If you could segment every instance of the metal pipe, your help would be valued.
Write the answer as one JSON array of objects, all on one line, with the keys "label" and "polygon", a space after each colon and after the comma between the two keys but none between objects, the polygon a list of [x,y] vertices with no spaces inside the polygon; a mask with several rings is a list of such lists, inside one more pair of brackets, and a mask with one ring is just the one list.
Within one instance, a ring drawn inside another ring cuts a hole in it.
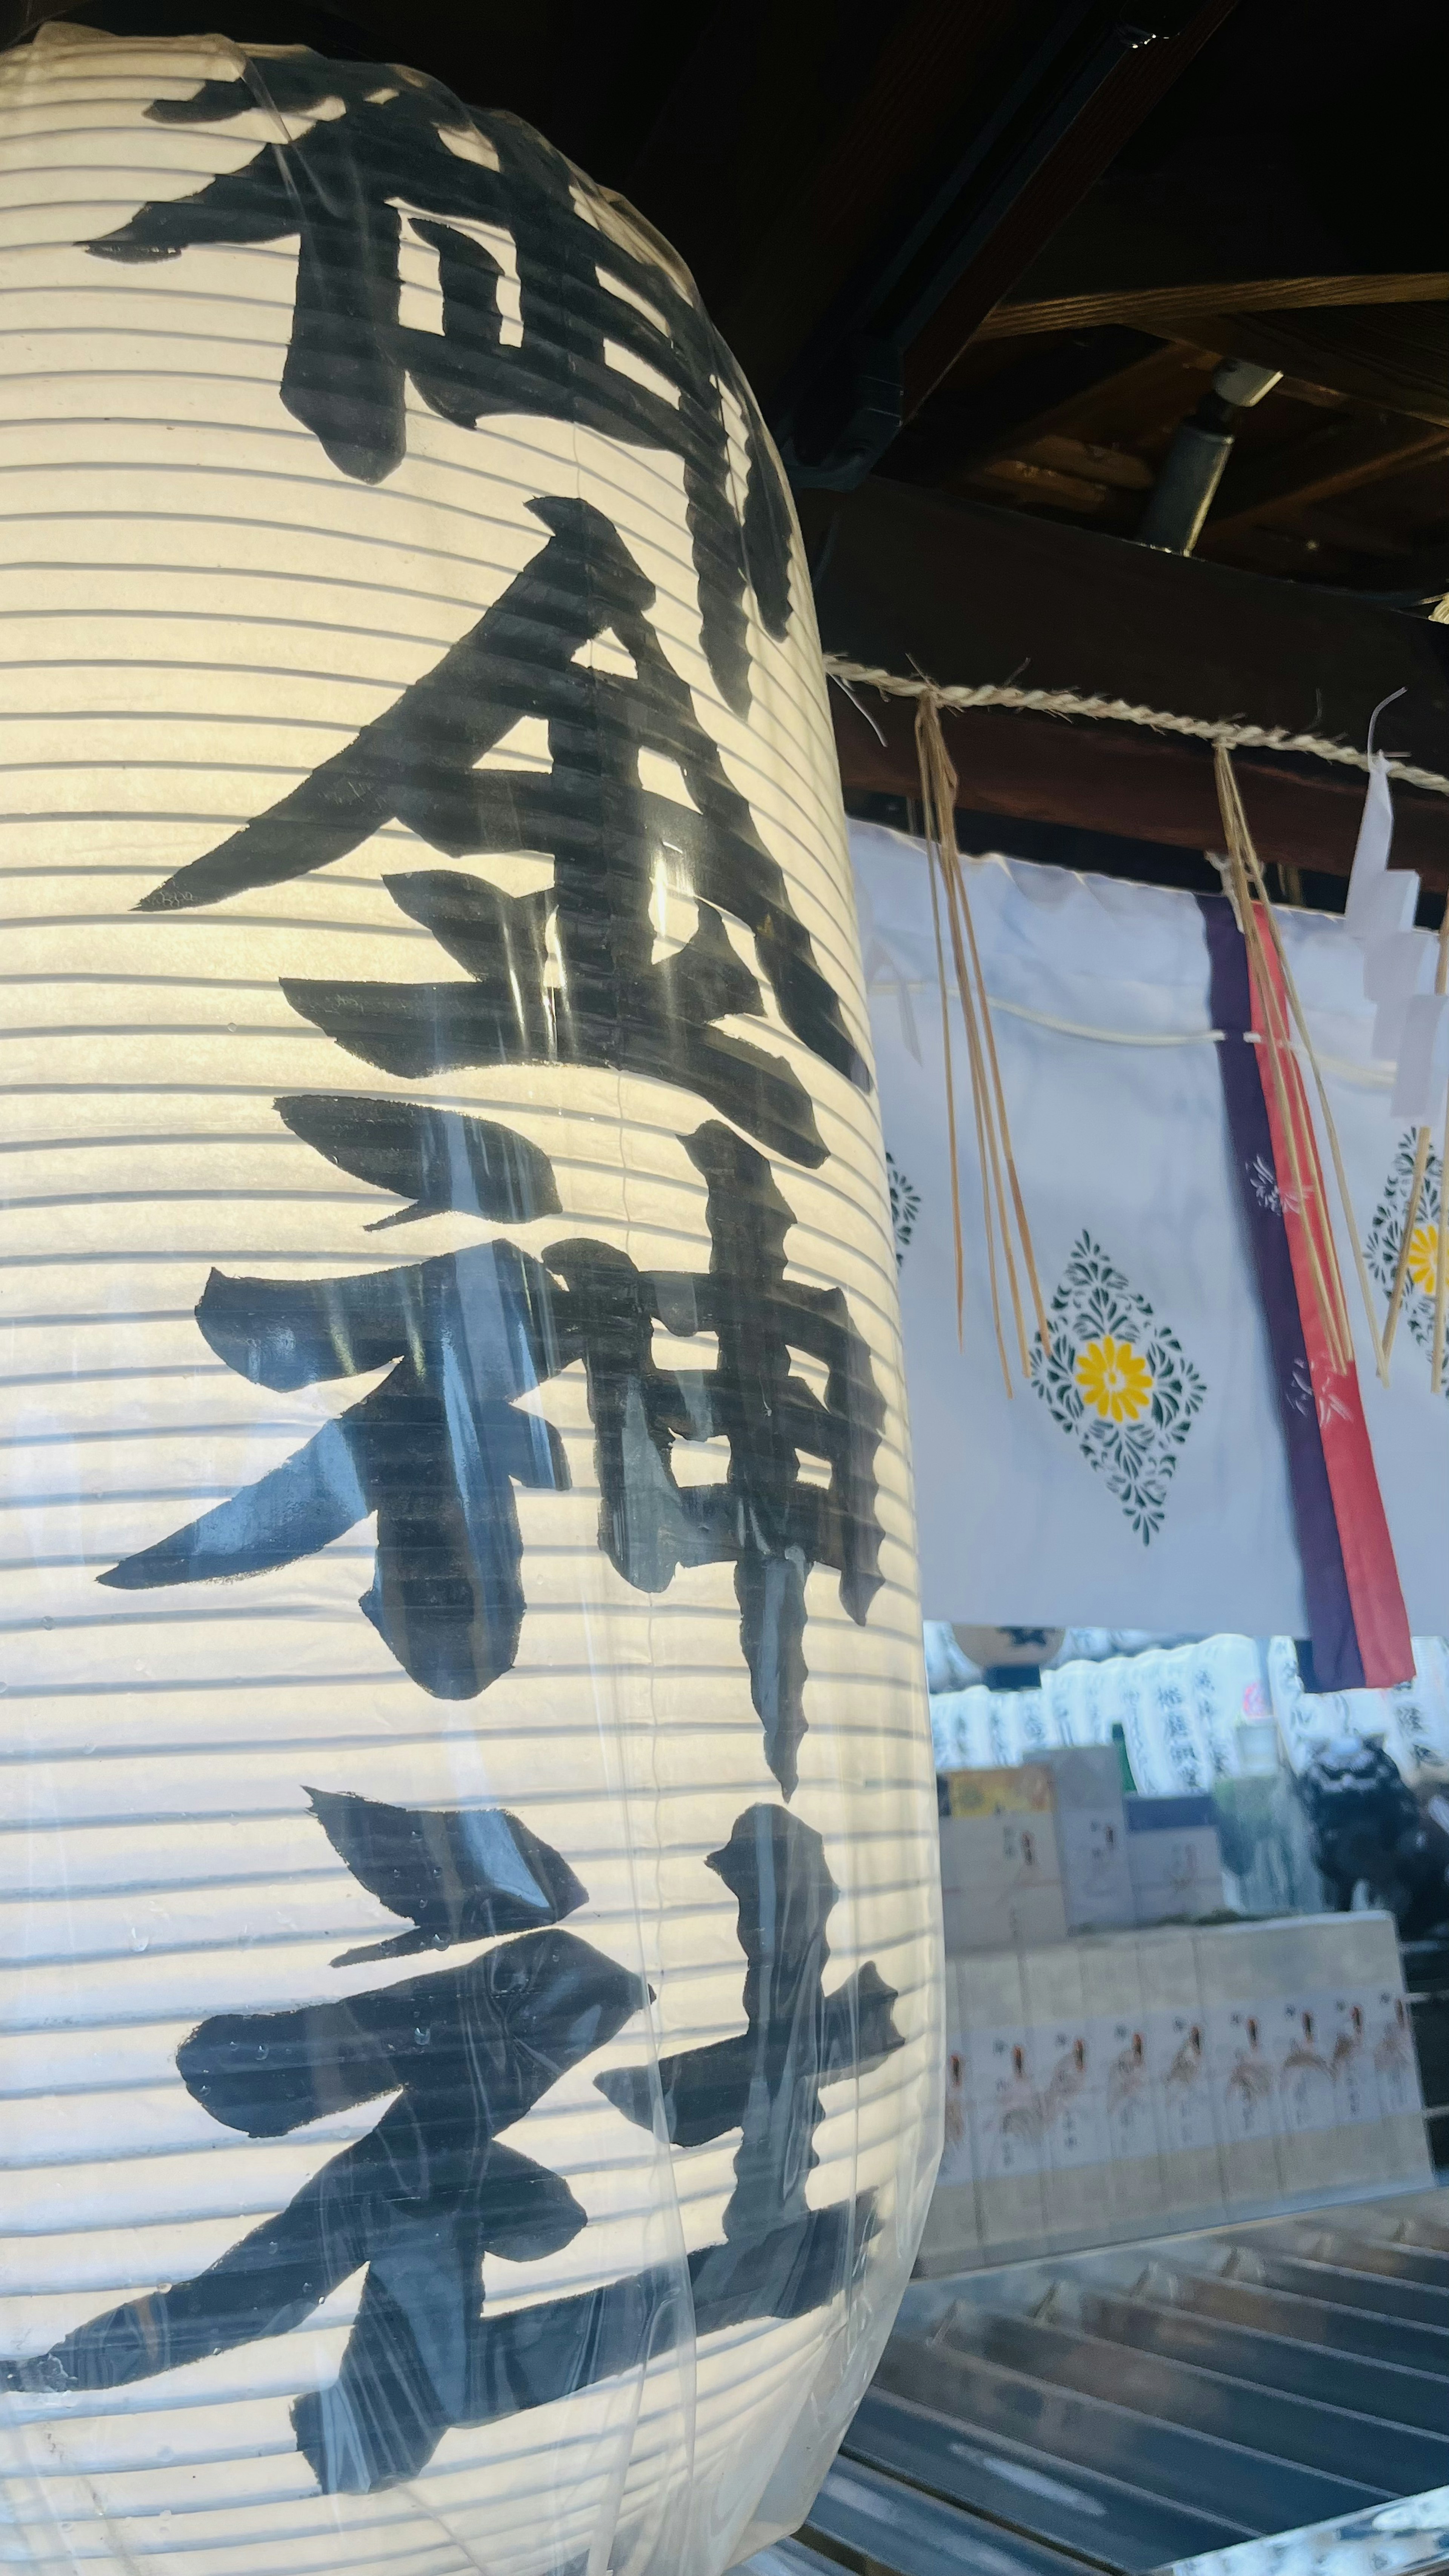
[{"label": "metal pipe", "polygon": [[1196,546],[1225,470],[1242,413],[1254,406],[1281,380],[1281,370],[1271,370],[1246,361],[1223,361],[1194,414],[1180,425],[1147,504],[1138,533],[1138,541],[1156,549],[1189,555]]}]

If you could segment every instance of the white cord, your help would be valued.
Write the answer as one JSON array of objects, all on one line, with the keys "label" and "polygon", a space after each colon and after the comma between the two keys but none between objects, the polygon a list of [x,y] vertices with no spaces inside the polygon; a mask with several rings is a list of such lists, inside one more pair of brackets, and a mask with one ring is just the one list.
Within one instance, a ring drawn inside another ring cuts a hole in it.
[{"label": "white cord", "polygon": [[[1226,1042],[1227,1033],[1217,1029],[1156,1033],[1143,1033],[1107,1030],[1069,1022],[990,996],[991,1007],[1051,1031],[1086,1040],[1141,1046],[1171,1046]],[[1380,1066],[1329,1055],[1317,1049],[1319,1066],[1337,1076],[1376,1089],[1390,1089],[1396,1075],[1392,1064]],[[1259,1032],[1248,1031],[1241,1033],[1248,1044],[1264,1043]],[[1306,1057],[1306,1051],[1295,1043],[1293,1051]]]},{"label": "white cord", "polygon": [[[1144,1047],[1171,1047],[1226,1042],[1227,1032],[1212,1028],[1159,1032],[1130,1032],[1074,1023],[991,994],[987,996],[989,1007],[1054,1033],[1093,1042]],[[1395,1078],[1392,1064],[1377,1065],[1330,1055],[1319,1049],[1319,1065],[1341,1078],[1375,1089],[1390,1089]],[[868,991],[927,992],[937,989],[923,978],[910,979],[895,975],[870,978]],[[1262,1044],[1258,1032],[1244,1032],[1245,1043]]]}]

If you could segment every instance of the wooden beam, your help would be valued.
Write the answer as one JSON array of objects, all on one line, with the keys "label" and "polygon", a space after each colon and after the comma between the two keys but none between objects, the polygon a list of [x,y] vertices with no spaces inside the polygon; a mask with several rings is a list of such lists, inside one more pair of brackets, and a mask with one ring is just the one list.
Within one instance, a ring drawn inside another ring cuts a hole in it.
[{"label": "wooden beam", "polygon": [[1183,386],[1180,409],[1191,409],[1217,358],[1186,342],[1164,342],[1135,332],[1107,330],[1028,345],[998,376],[969,385],[959,370],[896,442],[889,455],[891,479],[924,485],[950,486],[978,466],[1022,449],[1047,436],[1092,436],[1093,428],[1110,418],[1114,428],[1172,387]]},{"label": "wooden beam", "polygon": [[1157,552],[1123,539],[872,479],[851,494],[803,493],[799,501],[815,576],[817,614],[826,650],[904,674],[918,666],[942,683],[1008,682],[1112,696],[1206,720],[1239,718],[1363,745],[1372,708],[1392,689],[1407,690],[1395,711],[1395,746],[1424,767],[1449,775],[1449,663],[1442,633],[1427,621],[1353,596]]},{"label": "wooden beam", "polygon": [[1079,470],[1064,469],[1060,463],[1019,455],[996,458],[973,470],[970,480],[992,493],[1013,496],[1026,505],[1057,507],[1078,515],[1096,513],[1109,506],[1111,492],[1104,480],[1094,480]]},{"label": "wooden beam", "polygon": [[1334,389],[1346,396],[1449,428],[1449,278],[1439,279],[1440,297],[1392,307],[1364,300],[1331,311],[1238,313],[1201,316],[1196,326],[1214,348]]},{"label": "wooden beam", "polygon": [[[1289,61],[1279,56],[1275,108],[1265,119],[1262,101],[1218,102],[1210,137],[1229,157],[1215,178],[1202,157],[1210,133],[1199,132],[1196,150],[1148,169],[1118,168],[1104,177],[1074,209],[983,327],[994,337],[1106,323],[1175,331],[1194,313],[1442,300],[1449,252],[1422,215],[1393,156],[1392,139],[1363,137],[1372,158],[1359,186],[1315,184],[1292,147],[1299,92]],[[1242,12],[1211,60],[1234,54],[1245,71],[1266,36],[1261,8]],[[1254,152],[1242,153],[1244,117],[1257,138]],[[1435,250],[1445,267],[1432,269]]]},{"label": "wooden beam", "polygon": [[[903,675],[919,668],[943,683],[1015,683],[1113,698],[1193,718],[1242,720],[1362,746],[1374,706],[1398,688],[1392,746],[1415,764],[1449,776],[1449,661],[1443,632],[1427,620],[1342,593],[1159,553],[1112,536],[872,480],[851,494],[800,496],[825,650]],[[1210,757],[1199,743],[1101,723],[974,711],[956,730],[975,768],[963,777],[961,802],[1200,848],[1216,845]],[[1246,753],[1272,836],[1264,853],[1294,865],[1331,865],[1312,848],[1350,850],[1364,791],[1362,772]],[[1449,798],[1400,790],[1404,853],[1442,885],[1449,877]],[[880,720],[900,749],[892,779],[909,778],[910,706],[889,706]],[[887,784],[863,772],[873,737],[860,721],[853,784]],[[991,742],[999,744],[996,785],[977,774]]]},{"label": "wooden beam", "polygon": [[1425,599],[1449,595],[1449,541],[1442,540],[1414,548],[1404,562],[1393,567],[1392,576],[1383,586],[1407,595],[1416,595]]},{"label": "wooden beam", "polygon": [[1146,460],[1133,451],[1110,444],[1058,434],[1048,434],[1035,439],[1019,449],[1020,460],[1053,470],[1078,475],[1119,492],[1144,493],[1152,487],[1155,475]]},{"label": "wooden beam", "polygon": [[903,414],[909,421],[943,381],[990,311],[1023,273],[1143,122],[1232,13],[1237,0],[1206,0],[1188,16],[1179,34],[1143,45],[1126,55],[1060,141],[1024,193],[941,300],[904,354]]},{"label": "wooden beam", "polygon": [[1009,450],[1019,442],[1073,423],[1078,405],[1100,399],[1105,387],[1121,385],[1140,366],[1157,362],[1162,343],[1150,335],[1110,328],[1029,341],[1017,352],[1004,353],[995,373],[969,380],[959,371],[915,420],[906,426],[890,453],[891,479],[931,484]]},{"label": "wooden beam", "polygon": [[[1201,852],[1223,846],[1211,753],[1205,746],[1180,744],[1128,729],[989,710],[972,710],[944,716],[946,742],[958,774],[961,807],[1003,816],[1002,848],[1011,851],[1010,817],[1058,824]],[[1362,775],[1239,753],[1234,765],[1260,859],[1345,876],[1351,867],[1363,803]],[[885,740],[838,689],[832,691],[832,711],[843,785],[847,793],[885,793],[920,799],[913,707],[864,689],[857,693]],[[1430,890],[1449,890],[1449,800],[1400,787],[1395,792],[1395,863],[1417,869]]]},{"label": "wooden beam", "polygon": [[[1183,284],[1109,287],[1060,296],[998,303],[981,323],[975,337],[984,340],[1113,326],[1191,338],[1204,335],[1223,348],[1229,344],[1216,338],[1219,315],[1440,304],[1449,299],[1448,271],[1273,275],[1215,281],[1202,275]],[[1295,362],[1291,371],[1307,375],[1313,371]],[[1368,398],[1386,399],[1377,389]]]},{"label": "wooden beam", "polygon": [[1150,0],[1126,13],[1105,0],[1079,0],[1053,9],[1011,0],[926,0],[884,13],[864,0],[802,0],[784,13],[760,0],[736,0],[717,11],[627,181],[627,193],[678,242],[772,419],[831,450],[820,420],[859,340],[886,344],[901,357],[906,418],[923,402],[982,319],[1238,0]]},{"label": "wooden beam", "polygon": [[765,0],[724,0],[711,11],[642,150],[623,181],[626,191],[688,258],[712,313],[766,403],[783,374],[933,161],[953,148],[956,129],[989,91],[993,57],[1010,38],[1015,0],[924,0],[884,10],[866,0],[793,0],[785,11]]},{"label": "wooden beam", "polygon": [[1358,416],[1339,419],[1280,449],[1243,455],[1230,463],[1199,545],[1199,553],[1247,527],[1373,485],[1449,451],[1449,429],[1408,431],[1406,423]]}]

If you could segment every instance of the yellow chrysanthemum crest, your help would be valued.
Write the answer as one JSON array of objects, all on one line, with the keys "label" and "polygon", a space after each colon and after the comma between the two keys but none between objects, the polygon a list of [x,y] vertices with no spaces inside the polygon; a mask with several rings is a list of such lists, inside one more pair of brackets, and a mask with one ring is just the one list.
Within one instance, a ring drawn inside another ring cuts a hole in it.
[{"label": "yellow chrysanthemum crest", "polygon": [[1127,1341],[1106,1333],[1086,1345],[1078,1354],[1074,1375],[1085,1404],[1094,1409],[1102,1419],[1120,1423],[1138,1420],[1150,1405],[1155,1380],[1146,1362]]},{"label": "yellow chrysanthemum crest", "polygon": [[1435,1293],[1437,1276],[1438,1242],[1438,1224],[1421,1223],[1416,1225],[1411,1236],[1408,1257],[1408,1275],[1413,1284],[1425,1294],[1431,1296]]}]

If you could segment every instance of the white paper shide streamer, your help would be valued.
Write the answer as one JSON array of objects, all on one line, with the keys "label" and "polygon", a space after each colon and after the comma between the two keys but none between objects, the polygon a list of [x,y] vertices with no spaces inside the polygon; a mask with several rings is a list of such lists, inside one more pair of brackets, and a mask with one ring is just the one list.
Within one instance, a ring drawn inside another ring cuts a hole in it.
[{"label": "white paper shide streamer", "polygon": [[0,596],[4,609],[4,1550],[5,2038],[0,2116],[0,2453],[9,2566],[197,2576],[242,2563],[286,2576],[530,2576],[570,2568],[712,2576],[800,2518],[873,2366],[916,2246],[940,2138],[938,1897],[892,1234],[826,693],[790,503],[748,390],[664,245],[521,125],[469,111],[409,70],[53,26],[0,59]]}]

